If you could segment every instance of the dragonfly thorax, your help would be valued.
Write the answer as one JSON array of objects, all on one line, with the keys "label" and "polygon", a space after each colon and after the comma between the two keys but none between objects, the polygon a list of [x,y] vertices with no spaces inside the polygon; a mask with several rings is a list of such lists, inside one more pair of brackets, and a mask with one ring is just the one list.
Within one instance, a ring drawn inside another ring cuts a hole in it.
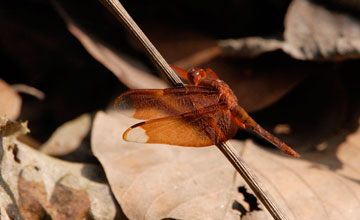
[{"label": "dragonfly thorax", "polygon": [[227,83],[219,79],[207,78],[198,83],[200,84],[199,85],[213,88],[217,90],[219,94],[219,103],[223,103],[230,108],[238,105],[237,103],[237,99],[233,92],[230,88]]}]

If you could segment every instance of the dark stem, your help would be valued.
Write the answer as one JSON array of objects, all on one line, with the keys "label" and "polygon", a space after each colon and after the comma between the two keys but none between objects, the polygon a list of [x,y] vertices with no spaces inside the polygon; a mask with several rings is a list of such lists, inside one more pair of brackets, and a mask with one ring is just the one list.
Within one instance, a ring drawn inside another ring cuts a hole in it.
[{"label": "dark stem", "polygon": [[129,31],[138,41],[144,48],[155,63],[158,68],[162,74],[166,74],[164,78],[170,80],[171,84],[175,86],[185,86],[181,80],[168,64],[166,61],[146,36],[121,4],[118,0],[100,0],[124,25]]},{"label": "dark stem", "polygon": [[[172,69],[162,56],[145,35],[118,0],[99,0],[104,4],[125,26],[136,39],[141,43],[162,73],[175,86],[185,86],[181,80],[178,76]],[[271,196],[265,189],[262,185],[259,180],[250,168],[238,155],[238,152],[234,148],[229,142],[225,142],[217,145],[217,146],[243,178],[272,216],[277,220],[286,220],[288,219],[275,202]]]},{"label": "dark stem", "polygon": [[238,153],[231,144],[229,141],[222,143],[218,144],[217,146],[238,172],[243,178],[258,198],[269,212],[275,220],[287,220],[288,218],[275,202],[275,201],[266,189],[261,183],[259,179],[243,159],[239,157]]}]

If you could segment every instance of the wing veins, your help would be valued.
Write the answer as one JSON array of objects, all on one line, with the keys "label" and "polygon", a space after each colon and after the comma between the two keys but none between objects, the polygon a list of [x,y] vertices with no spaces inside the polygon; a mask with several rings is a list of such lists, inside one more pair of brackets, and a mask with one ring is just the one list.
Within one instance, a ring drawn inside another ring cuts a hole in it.
[{"label": "wing veins", "polygon": [[[185,113],[179,115],[150,120],[136,124],[131,127],[124,133],[123,137],[125,140],[146,143],[161,143],[186,146],[207,146],[212,145],[216,142],[225,140],[227,137],[217,123],[216,114],[223,114],[220,111],[225,109],[229,111],[225,103],[218,104],[195,110],[191,112]],[[144,135],[147,137],[138,138],[135,136],[138,135]],[[133,129],[137,129],[137,132],[130,133]],[[139,132],[139,130],[143,129],[145,132]],[[128,136],[129,132],[131,137]]]},{"label": "wing veins", "polygon": [[[178,115],[191,112],[199,108],[207,107],[219,103],[219,92],[213,88],[198,86],[186,86],[188,87],[172,88],[161,90],[156,89],[150,90],[132,90],[118,97],[115,103],[115,107],[121,110],[134,109],[134,113],[130,117],[147,120],[152,119]],[[146,113],[140,116],[135,114],[142,111]]]}]

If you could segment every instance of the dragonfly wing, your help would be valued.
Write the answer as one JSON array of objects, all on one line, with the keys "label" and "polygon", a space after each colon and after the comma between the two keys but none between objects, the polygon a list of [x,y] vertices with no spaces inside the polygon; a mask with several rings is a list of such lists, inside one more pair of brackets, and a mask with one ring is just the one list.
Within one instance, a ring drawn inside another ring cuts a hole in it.
[{"label": "dragonfly wing", "polygon": [[223,108],[219,105],[213,105],[193,112],[187,113],[181,115],[151,120],[139,123],[129,128],[123,135],[124,140],[132,142],[147,143],[155,143],[175,145],[200,147],[207,146],[223,142],[231,138],[236,134],[238,127],[231,119],[231,113],[228,109]]},{"label": "dragonfly wing", "polygon": [[138,119],[147,120],[172,116],[179,115],[187,112],[191,112],[197,109],[217,104],[219,101],[219,92],[213,88],[198,86],[187,86],[185,87],[180,87],[164,89],[155,89],[131,90],[119,96],[115,102],[115,108],[130,117]]}]

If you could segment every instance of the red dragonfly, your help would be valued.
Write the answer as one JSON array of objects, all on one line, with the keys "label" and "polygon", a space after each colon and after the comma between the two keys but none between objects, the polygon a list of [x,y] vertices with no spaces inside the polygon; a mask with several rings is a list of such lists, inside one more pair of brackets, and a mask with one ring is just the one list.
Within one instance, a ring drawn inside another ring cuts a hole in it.
[{"label": "red dragonfly", "polygon": [[126,130],[123,135],[123,139],[130,142],[149,143],[155,143],[175,145],[201,147],[216,144],[227,141],[235,135],[239,126],[243,128],[248,128],[277,147],[282,151],[287,154],[294,157],[301,157],[293,149],[258,125],[237,102],[237,98],[227,84],[218,78],[216,74],[210,69],[193,68],[189,72],[173,66],[172,67],[181,77],[189,82],[186,86],[163,89],[147,89],[131,90],[120,95],[115,102],[115,108],[119,109],[126,113],[130,117],[147,121],[135,124]]}]

